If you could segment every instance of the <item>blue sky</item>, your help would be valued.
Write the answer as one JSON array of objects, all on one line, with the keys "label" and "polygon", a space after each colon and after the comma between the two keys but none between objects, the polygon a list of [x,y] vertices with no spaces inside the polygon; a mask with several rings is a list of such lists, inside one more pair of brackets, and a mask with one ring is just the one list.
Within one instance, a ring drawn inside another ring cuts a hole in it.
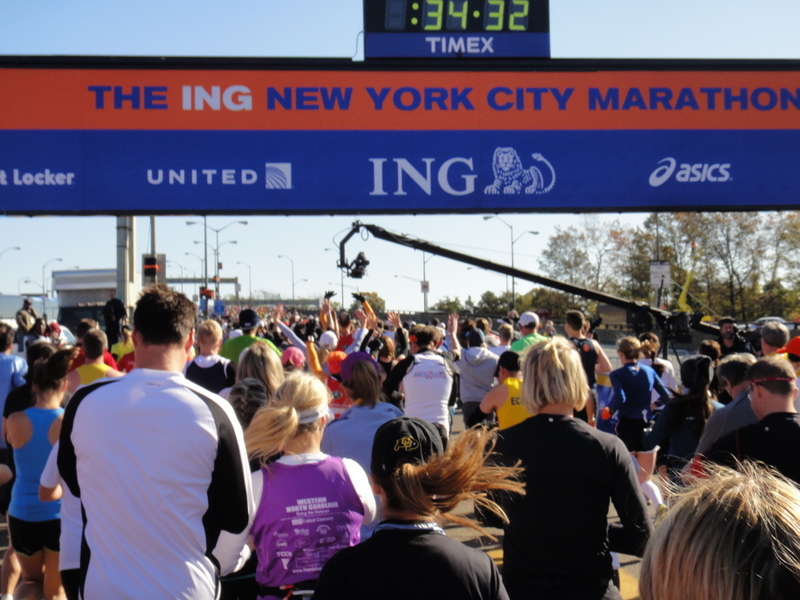
[{"label": "blue sky", "polygon": [[[117,0],[76,0],[69,3],[37,0],[0,2],[0,55],[233,56],[361,57],[361,0],[278,0],[211,2],[204,0]],[[667,3],[627,0],[551,0],[551,45],[554,58],[800,58],[800,3],[795,0],[765,0],[756,3],[739,0],[679,0]],[[338,289],[339,274],[335,267],[333,240],[349,227],[352,217],[244,217],[250,224],[226,229],[219,241],[237,241],[222,248],[223,277],[239,276],[245,293],[249,288],[291,296],[291,264],[277,255],[293,259],[296,296],[319,296],[327,289]],[[49,268],[114,268],[116,243],[115,221],[112,217],[74,218],[0,218],[1,249],[21,246],[0,256],[0,293],[39,292],[43,263],[59,257]],[[507,227],[495,220],[485,222],[480,215],[460,216],[446,215],[417,217],[371,216],[361,220],[500,262],[511,263]],[[361,289],[380,293],[394,310],[422,309],[422,295],[413,279],[422,279],[422,254],[375,240],[348,247],[366,252],[372,262],[368,277],[360,282]],[[505,290],[504,276],[477,272],[439,257],[427,263],[431,304],[443,295],[478,298],[485,289]],[[186,217],[158,217],[156,229],[157,249],[174,262],[168,269],[169,276],[200,274],[201,261],[185,252],[199,253],[200,228],[185,225]],[[578,223],[576,215],[504,215],[517,231],[536,230],[539,236],[525,236],[515,245],[516,265],[537,272],[537,259],[554,227]],[[150,231],[147,217],[137,218],[139,254],[149,249]],[[640,224],[642,214],[600,216]],[[239,217],[210,217],[209,225],[219,228]],[[27,276],[39,284],[23,283]]]}]

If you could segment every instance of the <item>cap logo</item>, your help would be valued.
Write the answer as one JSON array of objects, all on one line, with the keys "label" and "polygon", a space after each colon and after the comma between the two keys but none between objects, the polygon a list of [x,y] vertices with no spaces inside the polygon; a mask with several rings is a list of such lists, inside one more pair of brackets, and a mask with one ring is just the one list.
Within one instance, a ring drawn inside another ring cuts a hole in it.
[{"label": "cap logo", "polygon": [[415,450],[419,447],[419,443],[413,436],[409,435],[405,435],[397,440],[396,441],[394,447],[395,452],[403,451],[410,452]]}]

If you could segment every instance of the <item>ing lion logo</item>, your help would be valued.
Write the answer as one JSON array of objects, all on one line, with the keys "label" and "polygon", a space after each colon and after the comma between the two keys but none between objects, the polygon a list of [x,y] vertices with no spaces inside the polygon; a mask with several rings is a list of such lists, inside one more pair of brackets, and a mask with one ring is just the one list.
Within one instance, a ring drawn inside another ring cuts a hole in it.
[{"label": "ing lion logo", "polygon": [[405,435],[397,440],[394,447],[394,451],[398,451],[402,450],[407,452],[415,450],[419,446],[419,442],[413,437],[409,435]]},{"label": "ing lion logo", "polygon": [[535,165],[525,169],[515,149],[510,147],[500,147],[495,149],[492,164],[494,179],[493,184],[485,187],[484,194],[519,194],[523,193],[528,194],[544,194],[552,190],[555,184],[555,172],[550,162],[539,153],[535,153],[531,155],[534,160],[547,166],[550,172],[551,178],[550,184],[546,187],[542,171]]}]

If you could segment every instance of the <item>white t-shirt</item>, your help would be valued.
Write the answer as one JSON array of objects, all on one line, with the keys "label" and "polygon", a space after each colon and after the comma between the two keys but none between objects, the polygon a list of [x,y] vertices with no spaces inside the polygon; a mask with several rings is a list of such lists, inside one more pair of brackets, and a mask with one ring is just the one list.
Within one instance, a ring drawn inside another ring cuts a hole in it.
[{"label": "white t-shirt", "polygon": [[40,478],[40,485],[51,489],[61,484],[63,493],[61,500],[60,519],[61,521],[59,567],[61,571],[80,568],[80,560],[82,525],[81,509],[80,502],[63,483],[58,470],[57,457],[60,444],[57,440],[52,449]]},{"label": "white t-shirt", "polygon": [[[84,600],[115,598],[156,598],[213,600],[217,589],[216,568],[212,555],[221,531],[239,532],[249,528],[254,509],[249,469],[240,425],[229,403],[189,381],[180,373],[137,368],[123,378],[106,380],[80,388],[69,402],[62,427],[58,466],[65,482],[82,503],[87,520],[82,534],[91,552],[84,576]],[[221,572],[232,568],[220,561]]]}]

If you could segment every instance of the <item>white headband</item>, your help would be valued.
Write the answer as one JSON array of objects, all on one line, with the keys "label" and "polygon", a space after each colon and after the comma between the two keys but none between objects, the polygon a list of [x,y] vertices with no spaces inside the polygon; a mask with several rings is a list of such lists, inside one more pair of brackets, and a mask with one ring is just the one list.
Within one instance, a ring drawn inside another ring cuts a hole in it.
[{"label": "white headband", "polygon": [[312,423],[325,416],[329,415],[329,408],[326,402],[313,409],[298,412],[299,424],[307,424]]}]

